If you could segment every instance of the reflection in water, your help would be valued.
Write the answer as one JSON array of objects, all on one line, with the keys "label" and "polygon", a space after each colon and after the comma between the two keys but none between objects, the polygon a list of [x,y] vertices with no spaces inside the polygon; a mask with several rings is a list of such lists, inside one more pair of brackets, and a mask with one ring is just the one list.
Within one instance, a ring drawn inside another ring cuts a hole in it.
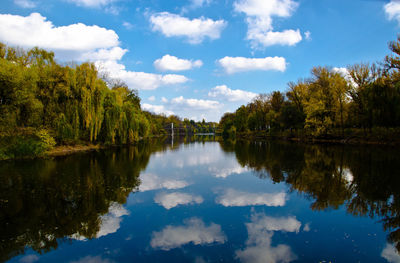
[{"label": "reflection in water", "polygon": [[289,262],[296,260],[297,256],[294,254],[289,246],[282,244],[276,246],[272,246],[272,238],[275,231],[294,232],[298,233],[302,224],[294,217],[285,217],[279,218],[269,217],[264,214],[258,214],[254,213],[251,218],[251,222],[246,224],[248,235],[248,239],[246,242],[247,247],[243,250],[236,251],[236,255],[241,261],[246,263],[250,262],[255,263],[262,262],[266,263]]},{"label": "reflection in water", "polygon": [[118,230],[122,215],[126,215],[127,211],[120,205],[125,203],[129,194],[137,189],[139,184],[139,174],[147,165],[151,152],[163,148],[163,143],[143,143],[137,146],[113,151],[104,151],[87,154],[78,154],[71,156],[47,160],[4,162],[0,164],[0,200],[1,204],[0,217],[1,230],[0,235],[0,261],[4,261],[24,252],[27,246],[40,253],[47,252],[58,247],[60,241],[67,237],[78,239],[90,239],[106,235]]},{"label": "reflection in water", "polygon": [[381,256],[389,262],[392,263],[400,263],[400,256],[397,252],[394,246],[389,244],[387,244],[383,251],[382,250]]},{"label": "reflection in water", "polygon": [[399,170],[400,156],[397,149],[376,147],[358,147],[315,145],[306,145],[290,143],[238,141],[238,142],[226,141],[220,143],[225,152],[234,152],[239,163],[244,167],[251,168],[259,178],[269,178],[277,183],[284,182],[294,191],[304,194],[313,201],[311,208],[317,211],[330,208],[337,209],[344,204],[348,213],[358,216],[368,216],[382,221],[385,230],[391,231],[387,239],[400,251],[400,174]]},{"label": "reflection in water", "polygon": [[196,204],[200,204],[203,202],[203,198],[201,196],[184,193],[175,192],[173,193],[161,193],[157,194],[154,200],[157,204],[162,205],[164,208],[169,209],[173,208],[179,205]]},{"label": "reflection in water", "polygon": [[253,206],[257,205],[274,206],[284,206],[286,201],[286,193],[283,192],[279,193],[252,193],[240,191],[234,189],[230,189],[225,190],[223,194],[217,197],[216,201],[217,203],[227,207],[234,206]]},{"label": "reflection in water", "polygon": [[153,232],[153,236],[151,242],[151,247],[157,249],[168,250],[182,246],[189,243],[193,243],[195,245],[202,245],[207,244],[218,243],[223,244],[226,240],[226,235],[221,231],[221,226],[216,224],[212,223],[208,226],[199,218],[192,218],[185,221],[183,226],[173,226],[169,225],[159,232]]},{"label": "reflection in water", "polygon": [[183,188],[189,185],[186,181],[180,180],[168,179],[152,174],[143,174],[139,177],[141,178],[141,183],[139,187],[140,192],[147,191],[161,189],[178,189]]},{"label": "reflection in water", "polygon": [[112,261],[108,259],[104,259],[100,256],[86,256],[86,257],[79,259],[81,260],[70,262],[71,263],[112,263]]},{"label": "reflection in water", "polygon": [[[327,231],[331,224],[323,220],[343,220],[343,210],[354,216],[369,216],[380,223],[389,232],[387,245],[384,239],[374,239],[356,245],[365,245],[367,262],[370,255],[381,256],[368,261],[400,262],[398,251],[400,238],[400,183],[399,170],[400,156],[397,149],[374,147],[355,147],[297,144],[273,142],[225,141],[209,143],[215,137],[193,144],[189,138],[178,138],[174,143],[158,141],[144,142],[132,147],[114,149],[47,160],[0,162],[0,262],[13,258],[12,262],[51,262],[57,256],[66,256],[65,262],[125,262],[129,261],[148,262],[167,261],[171,258],[186,262],[195,260],[199,262],[220,261],[265,262],[280,262],[305,261],[303,254],[314,255],[309,262],[324,254],[317,251],[322,245],[313,243],[305,246],[305,231],[309,240],[332,242],[328,246],[341,245],[330,240],[340,238],[341,233]],[[352,237],[358,231],[369,235],[380,234],[369,224],[366,229],[353,230]],[[304,207],[310,204],[313,211],[339,210],[335,213],[313,213]],[[262,206],[269,215],[254,212],[253,206]],[[351,217],[352,222],[371,222],[371,220]],[[45,255],[40,255],[61,246],[64,248]],[[19,257],[26,249],[31,254]],[[299,218],[303,223],[312,222],[312,232],[309,224],[301,224]],[[374,246],[380,251],[367,251]],[[111,247],[107,255],[103,247]],[[353,253],[354,262],[359,257]],[[251,219],[246,218],[251,210]],[[88,250],[94,255],[88,256]]]}]

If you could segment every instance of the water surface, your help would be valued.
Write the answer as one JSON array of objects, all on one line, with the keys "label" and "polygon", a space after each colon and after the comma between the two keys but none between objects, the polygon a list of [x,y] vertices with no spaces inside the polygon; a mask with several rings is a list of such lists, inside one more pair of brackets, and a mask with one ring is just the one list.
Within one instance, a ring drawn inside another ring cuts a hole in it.
[{"label": "water surface", "polygon": [[400,195],[399,149],[371,146],[356,147],[344,146],[306,145],[279,142],[213,141],[214,137],[205,137],[202,141],[176,140],[142,142],[136,146],[84,153],[47,160],[0,162],[0,261],[17,262],[86,262],[97,263],[130,262],[400,262],[398,251],[400,236]]}]

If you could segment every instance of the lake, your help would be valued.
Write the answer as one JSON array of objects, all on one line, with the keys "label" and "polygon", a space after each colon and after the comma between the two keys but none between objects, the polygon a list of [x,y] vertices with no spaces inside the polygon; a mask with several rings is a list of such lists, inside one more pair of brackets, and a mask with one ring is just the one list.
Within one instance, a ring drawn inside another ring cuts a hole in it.
[{"label": "lake", "polygon": [[0,261],[28,263],[37,262],[78,262],[101,263],[124,262],[309,262],[400,262],[398,251],[400,247],[400,150],[389,147],[372,146],[306,145],[297,143],[258,141],[216,141],[213,136],[202,136],[195,140],[187,138],[144,141],[135,146],[116,148],[49,159],[0,162]]}]

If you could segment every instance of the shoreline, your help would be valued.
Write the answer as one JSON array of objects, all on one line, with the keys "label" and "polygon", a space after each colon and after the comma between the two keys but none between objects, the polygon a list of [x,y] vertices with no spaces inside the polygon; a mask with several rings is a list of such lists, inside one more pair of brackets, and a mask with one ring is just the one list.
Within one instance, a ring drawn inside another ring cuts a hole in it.
[{"label": "shoreline", "polygon": [[45,152],[43,157],[54,157],[70,155],[75,153],[82,152],[86,152],[98,150],[107,148],[107,146],[96,144],[98,145],[90,144],[88,145],[77,145],[69,146],[63,145],[54,147],[54,148],[49,151]]},{"label": "shoreline", "polygon": [[258,132],[252,133],[238,133],[235,137],[239,139],[254,140],[260,139],[267,140],[278,140],[294,142],[302,143],[315,144],[334,144],[351,145],[355,146],[360,145],[378,145],[395,146],[400,145],[400,137],[393,137],[398,140],[384,140],[372,137],[351,136],[345,137],[340,137],[322,138],[307,136],[297,136],[275,135],[263,134]]}]

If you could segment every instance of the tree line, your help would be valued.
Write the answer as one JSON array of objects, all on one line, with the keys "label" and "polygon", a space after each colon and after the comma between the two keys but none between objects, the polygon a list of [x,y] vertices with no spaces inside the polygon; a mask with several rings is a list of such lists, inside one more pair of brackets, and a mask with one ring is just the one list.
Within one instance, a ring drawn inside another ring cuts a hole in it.
[{"label": "tree line", "polygon": [[288,90],[284,93],[277,91],[268,94],[260,94],[248,104],[240,107],[233,113],[225,113],[220,121],[220,128],[225,136],[234,136],[238,133],[243,133],[251,131],[267,131],[271,134],[297,135],[301,134],[314,137],[324,137],[335,136],[342,137],[353,134],[358,130],[365,135],[379,129],[398,128],[400,124],[400,35],[397,41],[389,42],[389,48],[392,54],[385,57],[383,62],[370,64],[362,63],[348,66],[345,70],[327,67],[315,67],[311,69],[311,76],[305,79],[301,79],[296,82],[288,82]]},{"label": "tree line", "polygon": [[69,64],[64,65],[57,63],[53,53],[36,47],[27,51],[20,48],[9,47],[0,42],[0,159],[39,155],[57,145],[91,143],[114,144],[128,144],[136,142],[141,138],[167,133],[166,127],[173,123],[182,133],[193,132],[203,132],[210,129],[211,123],[182,120],[176,116],[159,115],[144,111],[140,108],[140,99],[137,90],[132,90],[122,81],[110,78],[105,74],[100,74],[93,63],[83,63],[79,65]]}]

